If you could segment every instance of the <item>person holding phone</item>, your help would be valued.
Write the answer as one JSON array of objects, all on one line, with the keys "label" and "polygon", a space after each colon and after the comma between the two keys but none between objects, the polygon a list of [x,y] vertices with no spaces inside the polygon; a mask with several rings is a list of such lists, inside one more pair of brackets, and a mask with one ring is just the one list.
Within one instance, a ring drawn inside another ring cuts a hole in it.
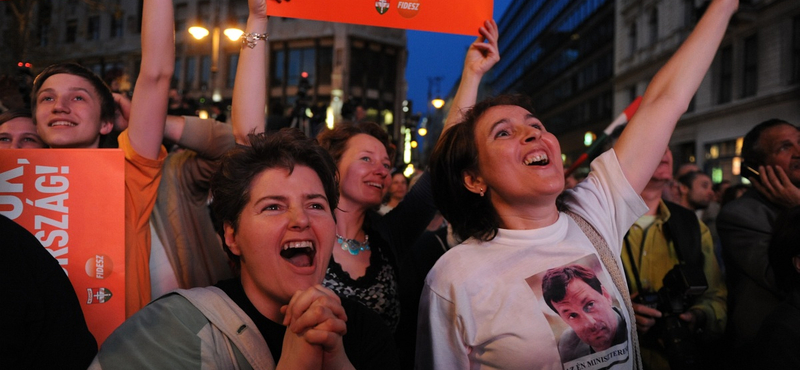
[{"label": "person holding phone", "polygon": [[771,119],[757,125],[746,134],[743,141],[742,154],[744,162],[742,173],[751,180],[754,186],[739,198],[725,205],[717,218],[717,227],[721,240],[723,257],[726,268],[729,296],[728,301],[729,319],[726,335],[733,349],[731,359],[739,366],[756,363],[757,359],[751,358],[753,351],[741,351],[745,348],[752,348],[758,331],[764,319],[781,302],[782,294],[775,284],[774,274],[768,258],[768,249],[776,219],[781,212],[791,207],[800,205],[800,129],[784,120]]}]

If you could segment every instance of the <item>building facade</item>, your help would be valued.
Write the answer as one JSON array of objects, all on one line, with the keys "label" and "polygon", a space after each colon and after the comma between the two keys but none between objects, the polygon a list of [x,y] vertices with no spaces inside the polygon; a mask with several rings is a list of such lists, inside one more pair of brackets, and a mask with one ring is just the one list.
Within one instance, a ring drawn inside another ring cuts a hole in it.
[{"label": "building facade", "polygon": [[568,164],[586,150],[584,138],[586,131],[600,132],[612,119],[614,36],[614,0],[545,0],[512,2],[499,22],[500,46],[501,59],[487,78],[486,88],[488,94],[507,93],[521,93],[531,97],[537,115],[549,130],[558,136]]},{"label": "building facade", "polygon": [[[405,70],[407,54],[405,30],[272,17],[269,24],[268,73],[268,113],[274,120],[276,128],[287,124],[285,116],[294,117],[317,129],[340,121],[342,107],[350,99],[365,108],[368,119],[383,125],[395,141],[399,136],[400,126],[394,123],[394,117],[402,117],[402,104],[406,94]],[[31,63],[33,74],[52,63],[71,61],[83,64],[105,79],[117,90],[130,90],[135,82],[141,57],[140,31],[142,2],[115,0],[31,0],[35,5],[29,19],[30,41],[24,51],[25,61]],[[200,109],[208,108],[215,101],[230,104],[241,42],[230,40],[224,36],[213,38],[215,28],[221,31],[228,27],[244,28],[248,12],[247,0],[175,0],[176,56],[173,86]],[[197,25],[205,26],[212,34],[198,41],[189,34],[188,28]],[[10,57],[0,57],[0,73],[12,73],[18,62]],[[3,31],[0,47],[6,48],[13,30],[10,22],[1,22]],[[0,16],[7,20],[15,16],[8,5],[0,2]]]},{"label": "building facade", "polygon": [[[671,141],[676,166],[692,162],[697,164],[717,182],[725,179],[740,182],[741,146],[743,137],[754,125],[772,118],[780,118],[796,125],[800,123],[800,2],[793,0],[752,0],[741,2],[739,11],[734,17],[717,54],[688,111],[679,122]],[[625,101],[644,92],[648,82],[688,35],[708,2],[665,0],[645,1],[617,0],[617,28],[614,94],[615,112],[625,108]]]}]

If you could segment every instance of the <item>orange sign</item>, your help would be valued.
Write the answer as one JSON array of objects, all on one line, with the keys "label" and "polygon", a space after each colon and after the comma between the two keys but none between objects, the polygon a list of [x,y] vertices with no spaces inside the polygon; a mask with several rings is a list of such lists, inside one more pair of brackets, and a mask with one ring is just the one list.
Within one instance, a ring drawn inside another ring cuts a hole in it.
[{"label": "orange sign", "polygon": [[76,292],[89,328],[99,345],[125,320],[124,266],[124,157],[121,150],[107,149],[30,149],[0,150],[0,213],[13,220],[31,232],[60,264],[69,278]]},{"label": "orange sign", "polygon": [[493,0],[454,1],[436,0],[340,0],[310,1],[296,0],[298,1],[269,2],[268,15],[274,16],[385,27],[469,35],[478,35],[478,30],[485,20],[492,19]]}]

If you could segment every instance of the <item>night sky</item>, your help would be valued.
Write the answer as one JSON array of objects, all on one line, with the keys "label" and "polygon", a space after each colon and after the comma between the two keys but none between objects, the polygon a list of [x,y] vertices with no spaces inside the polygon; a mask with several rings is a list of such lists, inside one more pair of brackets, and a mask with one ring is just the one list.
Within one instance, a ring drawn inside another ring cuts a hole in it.
[{"label": "night sky", "polygon": [[[432,94],[445,97],[460,76],[463,65],[464,56],[468,46],[477,38],[477,27],[475,36],[468,36],[416,31],[407,31],[408,62],[406,70],[406,79],[408,83],[408,99],[413,101],[413,112],[426,112],[427,107],[426,103],[428,91],[428,77],[442,77],[438,91],[434,85]],[[498,23],[512,0],[494,0],[493,16]],[[500,41],[502,45],[502,35],[500,35]]]}]

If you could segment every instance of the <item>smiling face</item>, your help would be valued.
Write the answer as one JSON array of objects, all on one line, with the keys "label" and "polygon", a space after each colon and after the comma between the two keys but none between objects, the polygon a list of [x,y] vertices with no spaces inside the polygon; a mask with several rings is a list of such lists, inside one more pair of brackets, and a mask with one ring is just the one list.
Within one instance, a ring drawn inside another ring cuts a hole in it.
[{"label": "smiling face", "polygon": [[612,345],[619,323],[617,314],[613,309],[611,298],[605,288],[601,288],[602,294],[590,286],[581,279],[572,279],[569,283],[563,300],[551,303],[559,315],[575,332],[581,340],[589,345],[596,351],[601,351],[607,349]]},{"label": "smiling face", "polygon": [[291,175],[286,168],[271,168],[263,171],[254,177],[249,188],[250,198],[242,210],[235,230],[228,222],[224,226],[225,241],[232,253],[240,257],[242,284],[248,296],[258,308],[269,307],[273,311],[288,303],[294,293],[320,283],[324,277],[331,254],[335,236],[335,224],[322,182],[316,172],[305,165],[296,165]]},{"label": "smiling face", "polygon": [[525,109],[518,106],[503,105],[490,108],[480,117],[475,126],[475,138],[478,154],[478,174],[473,178],[464,178],[471,191],[478,193],[481,188],[487,191],[495,208],[501,216],[520,207],[532,204],[539,206],[555,206],[555,200],[564,188],[564,173],[559,142],[555,136],[547,131],[541,122]]},{"label": "smiling face", "polygon": [[372,136],[365,134],[358,134],[347,140],[347,146],[342,155],[338,165],[341,180],[340,181],[340,208],[350,211],[356,208],[370,208],[380,204],[385,191],[386,181],[389,173],[390,163],[388,155],[384,146],[379,140]]},{"label": "smiling face", "polygon": [[31,118],[23,117],[18,117],[0,124],[0,149],[33,149],[46,147],[37,133],[36,128]]},{"label": "smiling face", "polygon": [[796,128],[788,124],[783,124],[767,128],[761,135],[757,146],[765,153],[764,164],[781,167],[795,186],[800,186],[800,131]]},{"label": "smiling face", "polygon": [[113,123],[101,120],[101,98],[92,84],[82,77],[63,73],[50,76],[45,80],[35,96],[36,102],[35,120],[38,132],[45,143],[54,148],[98,148],[100,135],[109,133],[113,127]]}]

